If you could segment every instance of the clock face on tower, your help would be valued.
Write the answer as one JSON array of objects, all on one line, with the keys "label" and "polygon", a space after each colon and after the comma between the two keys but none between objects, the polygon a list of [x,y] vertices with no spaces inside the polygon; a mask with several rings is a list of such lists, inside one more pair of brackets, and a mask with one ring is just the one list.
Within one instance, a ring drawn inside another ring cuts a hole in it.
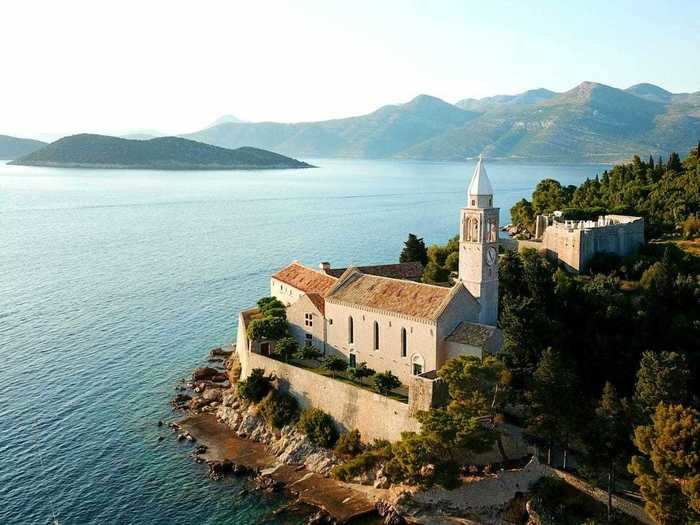
[{"label": "clock face on tower", "polygon": [[492,246],[488,248],[486,255],[486,261],[489,266],[493,266],[496,260],[497,256],[497,251],[495,247]]}]

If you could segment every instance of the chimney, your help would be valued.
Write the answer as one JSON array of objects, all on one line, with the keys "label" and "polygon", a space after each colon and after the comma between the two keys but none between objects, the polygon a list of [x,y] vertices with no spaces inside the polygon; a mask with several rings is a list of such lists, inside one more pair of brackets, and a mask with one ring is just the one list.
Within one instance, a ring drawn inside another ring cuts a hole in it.
[{"label": "chimney", "polygon": [[319,267],[324,273],[328,273],[330,271],[331,267],[330,263],[326,261],[319,263]]}]

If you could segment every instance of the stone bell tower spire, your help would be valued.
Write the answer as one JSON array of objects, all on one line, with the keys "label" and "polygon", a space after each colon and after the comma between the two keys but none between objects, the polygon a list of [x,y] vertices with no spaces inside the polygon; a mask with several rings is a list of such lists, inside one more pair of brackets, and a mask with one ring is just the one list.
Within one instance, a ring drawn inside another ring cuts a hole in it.
[{"label": "stone bell tower spire", "polygon": [[483,158],[480,156],[467,190],[467,206],[461,209],[460,247],[459,252],[459,278],[474,297],[478,299],[481,307],[479,323],[496,326],[498,315],[498,249],[499,209],[493,207],[493,190],[484,166]]}]

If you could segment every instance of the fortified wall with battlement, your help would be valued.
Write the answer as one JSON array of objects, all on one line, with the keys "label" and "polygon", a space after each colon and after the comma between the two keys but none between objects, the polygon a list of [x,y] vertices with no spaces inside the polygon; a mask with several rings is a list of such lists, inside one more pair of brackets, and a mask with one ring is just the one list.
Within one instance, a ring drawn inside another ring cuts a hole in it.
[{"label": "fortified wall with battlement", "polygon": [[581,272],[596,253],[612,253],[623,257],[633,255],[644,243],[644,219],[640,217],[620,215],[603,215],[594,220],[583,221],[561,220],[556,213],[552,215],[537,215],[535,222],[535,235],[534,240],[523,241],[510,239],[500,242],[504,247],[514,249],[532,248],[545,251],[559,260],[570,270]]}]

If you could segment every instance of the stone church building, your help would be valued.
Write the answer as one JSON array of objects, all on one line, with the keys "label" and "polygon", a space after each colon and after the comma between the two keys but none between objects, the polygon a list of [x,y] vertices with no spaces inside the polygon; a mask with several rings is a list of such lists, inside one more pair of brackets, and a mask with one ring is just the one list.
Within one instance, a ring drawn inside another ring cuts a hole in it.
[{"label": "stone church building", "polygon": [[482,356],[499,350],[502,338],[496,326],[498,307],[498,249],[499,209],[493,207],[493,192],[483,161],[480,157],[468,187],[466,205],[460,212],[459,275],[452,288],[417,282],[422,268],[413,263],[332,269],[329,263],[322,263],[318,269],[307,267],[295,261],[271,276],[271,294],[287,305],[287,317],[292,335],[302,344],[313,345],[326,355],[337,354],[343,356],[351,367],[362,362],[378,372],[390,370],[405,384],[414,376],[429,373],[439,368],[448,360],[460,355]]}]

